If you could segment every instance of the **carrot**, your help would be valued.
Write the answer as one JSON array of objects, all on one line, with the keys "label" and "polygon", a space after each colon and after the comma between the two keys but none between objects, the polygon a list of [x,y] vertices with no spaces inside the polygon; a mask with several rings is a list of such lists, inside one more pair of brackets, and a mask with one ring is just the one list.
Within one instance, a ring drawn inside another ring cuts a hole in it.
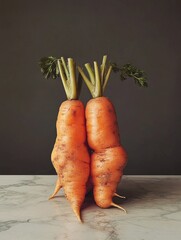
[{"label": "carrot", "polygon": [[54,196],[58,191],[61,187],[64,187],[65,194],[67,198],[70,202],[73,210],[80,221],[80,208],[84,200],[86,192],[86,185],[89,175],[89,155],[85,144],[86,138],[85,126],[84,109],[82,102],[75,100],[67,101],[63,102],[59,110],[57,121],[57,136],[55,144],[51,156],[52,162],[56,170],[58,177],[58,182],[54,193],[50,198],[54,197]]},{"label": "carrot", "polygon": [[[51,156],[52,163],[56,171],[58,178],[55,188],[54,193],[50,197],[51,200],[58,192],[63,187],[65,194],[70,203],[73,210],[79,221],[81,221],[80,213],[80,209],[83,203],[85,197],[86,191],[86,186],[90,172],[90,158],[86,142],[85,112],[83,103],[77,99],[78,95],[77,90],[80,85],[80,81],[76,82],[75,71],[75,65],[72,58],[68,58],[68,67],[66,64],[64,58],[59,59],[55,59],[52,57],[42,59],[41,64],[42,70],[46,77],[51,77],[56,78],[60,74],[68,100],[64,101],[60,106],[56,124],[57,134],[55,144]],[[58,66],[58,70],[54,68]]]},{"label": "carrot", "polygon": [[112,201],[112,197],[116,194],[116,188],[123,174],[123,170],[126,164],[126,154],[124,149],[120,144],[120,140],[116,116],[113,105],[108,98],[103,97],[99,97],[89,101],[86,107],[87,134],[88,138],[88,144],[94,151],[91,157],[91,174],[94,187],[93,191],[94,193],[94,199],[99,207],[106,208],[114,204]]},{"label": "carrot", "polygon": [[143,72],[129,64],[125,65],[120,69],[116,64],[110,64],[106,68],[106,62],[107,56],[103,56],[102,64],[99,69],[97,62],[94,62],[94,71],[89,63],[85,64],[85,67],[89,75],[89,79],[79,66],[78,69],[91,93],[93,98],[87,103],[86,110],[86,123],[88,144],[92,148],[93,152],[91,156],[91,174],[93,185],[93,192],[95,201],[98,206],[105,208],[112,206],[119,208],[125,211],[126,210],[112,201],[114,196],[124,198],[116,193],[117,186],[123,174],[123,170],[127,161],[127,156],[125,151],[120,142],[119,132],[115,110],[111,102],[108,98],[102,96],[107,84],[112,69],[116,72],[121,72],[121,76],[123,80],[127,77],[133,77],[136,82],[140,85],[146,86],[146,83]]}]

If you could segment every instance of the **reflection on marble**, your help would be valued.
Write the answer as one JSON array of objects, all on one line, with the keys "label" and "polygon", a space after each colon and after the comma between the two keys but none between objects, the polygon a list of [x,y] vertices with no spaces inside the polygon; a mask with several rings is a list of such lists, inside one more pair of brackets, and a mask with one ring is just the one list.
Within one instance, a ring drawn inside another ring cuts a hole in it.
[{"label": "reflection on marble", "polygon": [[48,201],[48,196],[53,192],[56,176],[0,176],[0,240],[65,240],[128,240],[177,240],[181,239],[181,176],[124,176],[118,189],[118,193],[127,197],[125,200],[115,198],[115,202],[127,209],[127,214],[115,208],[105,209],[98,208],[92,200],[91,196],[87,196],[85,203],[82,209],[82,214],[83,224],[79,223],[73,213],[68,202],[61,191],[55,199]]}]

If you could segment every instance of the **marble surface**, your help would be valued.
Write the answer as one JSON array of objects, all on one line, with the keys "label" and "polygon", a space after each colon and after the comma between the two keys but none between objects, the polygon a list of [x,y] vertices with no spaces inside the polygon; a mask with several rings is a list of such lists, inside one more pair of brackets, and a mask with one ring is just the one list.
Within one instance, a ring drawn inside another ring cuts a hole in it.
[{"label": "marble surface", "polygon": [[119,186],[118,193],[126,196],[126,199],[119,199],[115,198],[115,202],[126,208],[127,214],[115,208],[105,209],[98,208],[92,200],[91,196],[87,197],[82,210],[82,216],[84,223],[79,223],[73,213],[68,202],[61,191],[55,199],[48,201],[48,196],[53,192],[56,176],[0,176],[0,240],[65,240],[128,240],[177,240],[181,239],[181,176],[124,176]]}]

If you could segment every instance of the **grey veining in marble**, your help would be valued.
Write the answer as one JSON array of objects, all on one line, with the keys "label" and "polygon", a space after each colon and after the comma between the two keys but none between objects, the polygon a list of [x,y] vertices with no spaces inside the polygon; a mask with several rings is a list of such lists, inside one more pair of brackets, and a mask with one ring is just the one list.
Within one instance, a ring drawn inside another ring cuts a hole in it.
[{"label": "grey veining in marble", "polygon": [[91,196],[88,196],[82,209],[83,224],[79,223],[73,213],[68,202],[65,198],[61,190],[57,197],[50,201],[47,200],[54,188],[56,176],[0,176],[0,240],[82,240],[163,240],[181,240],[181,176],[124,176],[118,189],[118,193],[127,197],[126,199],[115,199],[115,202],[127,209],[127,214],[115,208],[105,209],[98,208],[91,199]]}]

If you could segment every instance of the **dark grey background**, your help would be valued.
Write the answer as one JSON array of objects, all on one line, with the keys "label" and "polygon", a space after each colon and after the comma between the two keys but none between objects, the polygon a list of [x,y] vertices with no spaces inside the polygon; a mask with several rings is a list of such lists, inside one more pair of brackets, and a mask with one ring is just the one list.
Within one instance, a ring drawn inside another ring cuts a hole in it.
[{"label": "dark grey background", "polygon": [[[0,174],[55,174],[50,159],[50,155],[56,135],[55,123],[59,106],[65,97],[61,82],[57,80],[45,80],[42,76],[37,63],[40,57],[49,55],[71,57],[81,64],[88,61],[101,60],[103,54],[108,54],[110,60],[123,64],[130,62],[145,70],[149,78],[149,89],[140,89],[130,80],[121,83],[118,76],[112,75],[105,94],[113,101],[117,112],[122,142],[128,152],[129,161],[124,174],[181,174],[181,168],[180,124],[181,116],[180,102],[181,82],[180,76],[181,72],[181,1],[171,0],[123,0],[85,1],[81,0],[71,1],[64,0],[36,1],[18,0],[14,1],[6,0],[0,0],[0,29],[1,33],[0,40],[0,103],[1,107],[0,128]],[[85,86],[84,85],[81,97],[85,104],[91,96]]]}]

